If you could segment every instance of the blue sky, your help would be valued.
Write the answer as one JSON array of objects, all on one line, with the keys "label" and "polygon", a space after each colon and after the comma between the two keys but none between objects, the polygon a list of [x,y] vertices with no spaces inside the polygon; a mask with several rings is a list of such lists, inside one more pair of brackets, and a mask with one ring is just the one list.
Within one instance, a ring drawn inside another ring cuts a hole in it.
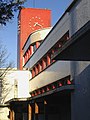
[{"label": "blue sky", "polygon": [[[6,26],[0,26],[0,41],[3,41],[3,44],[6,46],[8,54],[9,54],[9,58],[8,61],[13,61],[15,65],[16,68],[17,64],[17,20],[18,12],[17,12],[13,15],[15,15],[13,19],[14,20],[10,20],[12,21],[8,22]],[[52,12],[52,25],[53,27],[62,15],[66,9],[70,4],[73,0],[27,0],[23,6],[26,7],[34,8],[32,7],[37,8],[46,8],[51,10]]]}]

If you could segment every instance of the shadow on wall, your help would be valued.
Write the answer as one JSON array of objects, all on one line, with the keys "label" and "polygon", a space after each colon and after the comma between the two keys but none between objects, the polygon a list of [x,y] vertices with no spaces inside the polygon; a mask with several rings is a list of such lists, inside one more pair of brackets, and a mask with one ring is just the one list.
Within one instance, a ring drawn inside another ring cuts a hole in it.
[{"label": "shadow on wall", "polygon": [[90,118],[90,62],[74,62],[73,67],[72,65],[73,69],[73,72],[72,72],[74,76],[75,90],[72,94],[72,98],[71,96],[72,102],[72,119],[75,120],[89,120]]}]

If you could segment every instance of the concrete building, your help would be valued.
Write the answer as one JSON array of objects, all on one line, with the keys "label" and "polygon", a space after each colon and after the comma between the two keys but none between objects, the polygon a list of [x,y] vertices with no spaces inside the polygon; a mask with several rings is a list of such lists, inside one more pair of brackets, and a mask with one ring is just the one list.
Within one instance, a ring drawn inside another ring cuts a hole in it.
[{"label": "concrete building", "polygon": [[[39,17],[39,12],[41,13],[42,11],[37,12],[36,13],[37,9],[33,12],[33,16],[31,15],[27,18],[30,23],[29,28],[27,28],[33,31],[27,33],[24,28],[24,32],[23,30],[23,26],[24,24],[21,25],[19,33],[19,52],[18,62],[20,65],[20,59],[22,64],[17,67],[20,69],[28,69],[30,74],[29,85],[29,91],[30,97],[25,101],[14,99],[9,101],[9,103],[11,107],[10,120],[24,120],[55,120],[53,119],[62,120],[84,120],[82,119],[89,120],[90,118],[90,96],[89,92],[90,90],[89,86],[90,84],[89,80],[90,76],[89,74],[90,70],[89,53],[89,43],[90,34],[89,36],[90,28],[90,0],[74,0],[66,10],[62,16],[58,21],[53,28],[51,28],[50,23],[50,12],[49,10],[48,17],[49,24],[46,24],[46,26],[43,26],[45,23],[42,24],[42,21],[37,21],[37,17]],[[22,16],[20,16],[21,21],[23,17],[23,9],[25,12],[25,7],[24,9],[22,8],[20,12],[22,13]],[[34,19],[35,17],[35,21],[31,23],[31,19]],[[44,18],[43,22],[44,22],[48,21]],[[24,23],[27,23],[27,20],[25,19]],[[27,36],[23,38],[24,37],[20,37],[26,35],[27,34]],[[33,10],[31,8],[29,12]],[[83,57],[82,58],[83,55],[87,55]],[[21,114],[17,114],[17,112],[19,113]],[[41,19],[40,17],[39,20]],[[84,61],[87,60],[89,61]],[[22,114],[25,113],[27,114]]]},{"label": "concrete building", "polygon": [[[19,100],[24,102],[28,100],[26,99],[30,97],[29,90],[29,84],[30,72],[26,70],[20,71],[22,70],[13,69],[8,71],[7,72],[7,73],[1,82],[2,82],[3,87],[1,87],[2,91],[0,92],[1,94],[0,110],[0,120],[9,120],[10,118],[10,113],[12,109],[9,103],[12,101],[19,101]],[[23,113],[23,118],[25,115],[25,113]],[[4,68],[3,71],[5,70]],[[19,116],[19,113],[18,114]]]},{"label": "concrete building", "polygon": [[[41,45],[33,55],[25,66],[27,67],[28,63],[30,65],[30,69],[32,74],[32,77],[30,81],[30,85],[31,87],[30,92],[32,96],[32,100],[30,100],[30,106],[33,108],[34,105],[36,111],[32,114],[32,118],[39,119],[54,119],[75,120],[75,119],[79,120],[86,119],[84,120],[89,120],[90,118],[90,112],[89,100],[90,102],[89,87],[90,83],[89,80],[90,74],[89,76],[90,69],[89,67],[90,63],[82,59],[78,59],[76,60],[81,60],[76,62],[71,59],[65,59],[65,56],[61,59],[66,61],[62,61],[57,61],[53,63],[51,61],[49,56],[53,56],[52,51],[62,50],[63,46],[67,41],[72,40],[71,38],[74,37],[73,39],[77,39],[78,35],[76,33],[81,34],[82,37],[83,38],[85,36],[84,40],[88,40],[88,41],[87,45],[89,45],[89,41],[90,35],[89,36],[90,26],[90,12],[89,14],[90,8],[90,4],[89,0],[82,0],[80,1],[74,1],[70,6],[65,12],[64,14],[52,29],[48,35],[46,37]],[[61,89],[57,88],[58,80],[62,81],[62,78],[64,82],[68,79],[74,84],[74,86],[66,84],[62,85]],[[41,71],[37,70],[37,66],[41,64],[42,61],[42,69]],[[82,44],[77,44],[79,45],[75,48],[74,46],[74,51],[82,46]],[[84,49],[83,48],[79,51],[75,52],[77,56],[77,52],[80,56],[80,52]],[[81,31],[83,30],[84,27],[85,33],[82,33],[78,31],[82,30]],[[83,51],[83,53],[88,54],[89,49],[85,52]],[[68,51],[69,55],[73,51]],[[55,87],[55,91],[51,89]],[[88,48],[84,46],[86,44],[83,44],[83,47]],[[71,57],[72,58],[73,58],[73,53]],[[59,60],[60,58],[60,53],[59,55]],[[70,76],[69,78],[66,77]],[[71,60],[67,61],[65,60],[69,60]],[[33,69],[34,73],[32,71]],[[67,85],[67,90],[66,88]],[[46,104],[43,103],[45,102]]]}]

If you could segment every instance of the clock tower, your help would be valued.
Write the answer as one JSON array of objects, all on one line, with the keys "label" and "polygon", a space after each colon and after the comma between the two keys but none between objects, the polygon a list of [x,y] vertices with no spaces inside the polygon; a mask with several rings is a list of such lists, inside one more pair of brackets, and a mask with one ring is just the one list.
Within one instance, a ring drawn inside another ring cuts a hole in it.
[{"label": "clock tower", "polygon": [[46,9],[30,8],[21,8],[21,9],[18,16],[18,38],[17,45],[18,43],[17,47],[18,51],[17,49],[17,67],[18,69],[22,69],[23,65],[23,53],[22,49],[29,35],[35,31],[43,28],[50,27],[51,27],[51,10]]}]

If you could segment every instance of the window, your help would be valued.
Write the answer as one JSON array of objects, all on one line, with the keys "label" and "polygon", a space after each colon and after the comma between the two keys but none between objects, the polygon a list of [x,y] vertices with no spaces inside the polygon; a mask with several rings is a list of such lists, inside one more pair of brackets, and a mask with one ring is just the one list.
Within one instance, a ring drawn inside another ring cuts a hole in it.
[{"label": "window", "polygon": [[38,64],[38,72],[41,72],[42,70],[42,62],[41,60]]},{"label": "window", "polygon": [[37,48],[36,49],[36,44],[33,44],[33,52],[35,52]]},{"label": "window", "polygon": [[34,51],[34,49],[32,45],[30,47],[30,55],[32,55]]},{"label": "window", "polygon": [[30,46],[28,49],[28,56],[30,59]]},{"label": "window", "polygon": [[47,66],[51,64],[51,55],[49,53],[47,56]]},{"label": "window", "polygon": [[35,75],[39,74],[38,73],[38,65],[36,65],[35,68]]},{"label": "window", "polygon": [[35,75],[35,68],[33,68],[32,71],[32,79]]},{"label": "window", "polygon": [[47,65],[47,58],[46,57],[42,59],[42,69],[45,69]]},{"label": "window", "polygon": [[38,48],[40,44],[40,42],[36,42],[36,48]]}]

